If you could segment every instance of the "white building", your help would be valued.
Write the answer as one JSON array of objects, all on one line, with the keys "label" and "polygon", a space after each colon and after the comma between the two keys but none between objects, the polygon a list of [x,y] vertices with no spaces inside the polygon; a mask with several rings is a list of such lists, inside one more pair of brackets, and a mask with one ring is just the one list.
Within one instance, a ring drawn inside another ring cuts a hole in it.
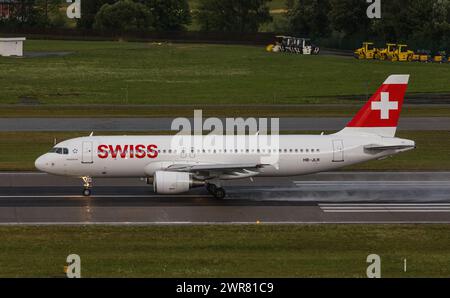
[{"label": "white building", "polygon": [[0,38],[0,56],[17,56],[22,57],[23,55],[23,43],[26,39],[25,37],[21,37],[19,38]]}]

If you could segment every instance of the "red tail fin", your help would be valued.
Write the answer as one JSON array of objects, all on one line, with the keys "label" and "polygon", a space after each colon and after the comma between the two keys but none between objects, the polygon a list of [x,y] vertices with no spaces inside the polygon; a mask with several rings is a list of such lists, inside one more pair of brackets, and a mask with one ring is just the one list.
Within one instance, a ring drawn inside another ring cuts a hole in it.
[{"label": "red tail fin", "polygon": [[409,75],[390,75],[383,84],[364,106],[349,123],[346,128],[339,133],[373,133],[389,137],[395,136],[395,134],[408,84],[409,79]]}]

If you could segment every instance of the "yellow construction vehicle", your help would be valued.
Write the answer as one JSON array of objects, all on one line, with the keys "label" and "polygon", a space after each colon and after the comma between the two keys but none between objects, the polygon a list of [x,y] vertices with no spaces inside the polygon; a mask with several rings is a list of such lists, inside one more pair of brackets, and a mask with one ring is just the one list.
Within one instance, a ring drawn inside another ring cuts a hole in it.
[{"label": "yellow construction vehicle", "polygon": [[443,61],[443,56],[439,55],[435,55],[433,58],[433,62],[438,63],[442,63]]},{"label": "yellow construction vehicle", "polygon": [[392,58],[394,55],[394,53],[396,50],[397,45],[392,43],[387,43],[386,46],[386,48],[378,50],[375,56],[375,59],[382,60],[392,60]]},{"label": "yellow construction vehicle", "polygon": [[443,63],[447,62],[447,55],[445,51],[439,51],[441,52],[437,52],[439,53],[433,57],[433,62],[439,63]]},{"label": "yellow construction vehicle", "polygon": [[355,58],[362,60],[365,59],[370,59],[368,60],[374,59],[376,54],[378,50],[375,47],[373,42],[364,42],[361,48],[355,50],[354,54]]},{"label": "yellow construction vehicle", "polygon": [[432,58],[431,57],[431,52],[427,50],[418,50],[417,52],[419,56],[419,62],[425,62],[423,63],[431,62]]},{"label": "yellow construction vehicle", "polygon": [[394,52],[393,56],[391,57],[391,61],[399,61],[403,62],[407,61],[409,62],[413,61],[414,53],[413,51],[409,50],[408,51],[408,46],[403,44],[398,44],[395,51]]},{"label": "yellow construction vehicle", "polygon": [[266,47],[266,51],[269,52],[273,52],[273,50],[275,46],[274,44],[270,44]]}]

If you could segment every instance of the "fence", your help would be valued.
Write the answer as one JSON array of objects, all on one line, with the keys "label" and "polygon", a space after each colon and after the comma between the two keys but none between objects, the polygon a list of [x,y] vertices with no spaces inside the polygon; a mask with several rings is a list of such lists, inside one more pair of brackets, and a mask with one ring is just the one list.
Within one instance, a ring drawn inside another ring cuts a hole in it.
[{"label": "fence", "polygon": [[275,33],[237,33],[215,32],[198,32],[188,31],[166,32],[139,31],[127,32],[106,31],[104,32],[91,30],[73,29],[19,28],[12,28],[0,27],[0,34],[4,36],[23,36],[28,38],[41,39],[56,39],[79,40],[120,40],[118,39],[133,41],[163,41],[178,42],[201,43],[233,44],[254,45],[266,45],[274,41]]}]

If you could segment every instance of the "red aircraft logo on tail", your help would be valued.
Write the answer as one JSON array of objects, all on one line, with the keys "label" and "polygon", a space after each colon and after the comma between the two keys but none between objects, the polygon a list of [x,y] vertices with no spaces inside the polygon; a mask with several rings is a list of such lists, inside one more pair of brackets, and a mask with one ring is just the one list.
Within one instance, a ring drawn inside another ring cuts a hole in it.
[{"label": "red aircraft logo on tail", "polygon": [[409,79],[409,75],[391,75],[356,115],[346,127],[397,127]]}]

